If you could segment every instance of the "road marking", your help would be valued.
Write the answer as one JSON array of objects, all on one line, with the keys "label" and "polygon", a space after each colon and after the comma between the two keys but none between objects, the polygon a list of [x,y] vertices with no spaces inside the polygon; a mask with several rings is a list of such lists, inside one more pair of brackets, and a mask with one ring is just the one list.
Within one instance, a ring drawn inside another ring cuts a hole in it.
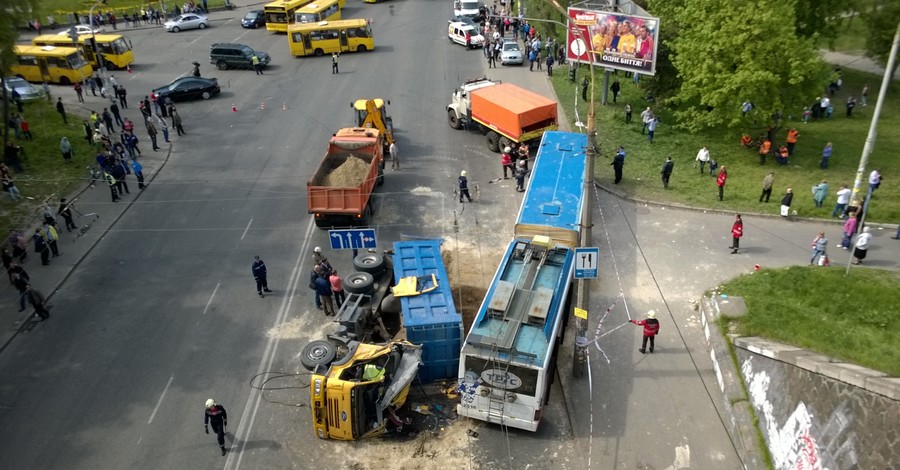
[{"label": "road marking", "polygon": [[142,442],[143,436],[141,436],[137,442],[137,446],[138,445]]},{"label": "road marking", "polygon": [[174,374],[172,374],[169,379],[166,386],[163,391],[159,399],[157,404],[149,418],[148,424],[152,423],[153,420],[167,392],[167,391],[171,384],[174,378]]},{"label": "road marking", "polygon": [[217,283],[202,313],[202,314],[206,314],[211,304],[216,293],[220,286],[220,283]]},{"label": "road marking", "polygon": [[[262,395],[261,391],[253,389],[248,397],[247,402],[243,410],[237,430],[234,435],[233,447],[238,446],[238,452],[228,452],[225,469],[239,469],[247,442],[247,437],[250,433],[261,401]],[[298,254],[289,279],[287,288],[273,326],[277,326],[284,322],[288,312],[291,307],[299,282],[302,278],[300,272],[301,264],[306,257],[304,254],[308,252],[312,233],[314,225],[311,219],[305,234],[304,241]],[[276,334],[268,338],[265,350],[256,373],[261,374],[271,368],[280,339]]]},{"label": "road marking", "polygon": [[243,240],[245,237],[253,221],[253,220],[252,216],[246,227],[240,239],[241,240]]}]

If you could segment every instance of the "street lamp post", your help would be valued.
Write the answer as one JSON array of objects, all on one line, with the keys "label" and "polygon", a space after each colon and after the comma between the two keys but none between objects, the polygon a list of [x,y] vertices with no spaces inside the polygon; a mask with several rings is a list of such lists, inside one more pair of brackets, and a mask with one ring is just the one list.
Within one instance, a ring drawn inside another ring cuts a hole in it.
[{"label": "street lamp post", "polygon": [[100,52],[97,44],[94,21],[94,11],[97,6],[107,4],[107,0],[96,0],[89,10],[89,25],[91,29],[92,41],[92,47],[100,65],[101,88],[106,87],[107,97],[111,103],[115,103],[114,93],[111,89],[111,87],[107,87],[108,81],[106,65],[106,60]]}]

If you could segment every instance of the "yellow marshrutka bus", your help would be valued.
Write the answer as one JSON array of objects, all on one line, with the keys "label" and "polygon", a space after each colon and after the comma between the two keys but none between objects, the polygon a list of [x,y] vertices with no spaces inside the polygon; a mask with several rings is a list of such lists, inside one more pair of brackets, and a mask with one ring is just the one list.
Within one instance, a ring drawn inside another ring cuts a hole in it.
[{"label": "yellow marshrutka bus", "polygon": [[[102,55],[106,63],[106,67],[110,69],[123,69],[134,62],[134,52],[129,38],[116,34],[99,34],[93,35],[85,34],[79,36],[78,46],[87,62],[99,70],[100,60],[91,43],[91,39],[96,40],[97,51]],[[54,35],[39,35],[32,40],[32,45],[39,46],[73,47],[73,43],[70,37],[66,35]]]},{"label": "yellow marshrutka bus", "polygon": [[21,77],[30,82],[40,83],[45,81],[52,83],[69,84],[82,81],[93,73],[91,66],[82,58],[78,50],[73,47],[35,46],[17,46],[13,46],[13,51],[17,57],[17,62],[13,64],[10,70],[11,74]]},{"label": "yellow marshrutka bus", "polygon": [[332,21],[341,19],[341,10],[344,6],[346,0],[314,0],[313,3],[308,4],[295,12],[295,23],[316,23],[322,21]]},{"label": "yellow marshrutka bus", "polygon": [[287,32],[289,25],[294,23],[295,19],[295,12],[313,0],[277,0],[264,6],[264,12],[266,20],[266,26],[267,30],[275,32]]},{"label": "yellow marshrutka bus", "polygon": [[370,23],[364,19],[350,19],[329,22],[325,21],[317,23],[294,24],[289,28],[288,37],[291,53],[295,56],[315,55],[320,56],[327,53],[360,51],[360,52],[374,49],[374,41]]}]

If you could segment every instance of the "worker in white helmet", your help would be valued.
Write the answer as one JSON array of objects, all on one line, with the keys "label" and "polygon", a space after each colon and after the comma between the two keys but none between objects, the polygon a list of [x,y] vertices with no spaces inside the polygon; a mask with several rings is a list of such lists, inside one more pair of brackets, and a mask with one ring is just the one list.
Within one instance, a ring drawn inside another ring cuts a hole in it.
[{"label": "worker in white helmet", "polygon": [[333,269],[328,261],[326,256],[322,252],[321,246],[316,246],[313,251],[313,255],[314,267],[321,267],[323,275],[326,279],[330,276]]},{"label": "worker in white helmet", "polygon": [[463,204],[463,197],[467,198],[468,202],[474,202],[469,192],[468,187],[467,172],[464,170],[462,170],[458,179],[459,191],[459,202]]},{"label": "worker in white helmet", "polygon": [[642,354],[646,354],[646,349],[648,338],[650,345],[649,352],[653,354],[655,343],[655,337],[658,333],[660,327],[659,322],[656,318],[656,313],[654,310],[650,310],[647,314],[647,318],[644,320],[629,320],[630,323],[643,326],[643,334],[642,345],[639,350]]},{"label": "worker in white helmet", "polygon": [[211,424],[214,432],[217,434],[217,440],[223,457],[226,453],[225,442],[225,429],[227,426],[227,414],[225,408],[221,405],[216,404],[215,400],[211,398],[205,402],[206,407],[205,412],[204,425],[206,434],[209,434],[209,425]]}]

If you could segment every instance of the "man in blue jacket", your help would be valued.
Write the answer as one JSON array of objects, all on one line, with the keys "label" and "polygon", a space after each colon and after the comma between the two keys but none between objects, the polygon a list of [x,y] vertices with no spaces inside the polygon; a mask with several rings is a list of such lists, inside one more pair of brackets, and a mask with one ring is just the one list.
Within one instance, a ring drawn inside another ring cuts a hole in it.
[{"label": "man in blue jacket", "polygon": [[259,297],[264,297],[263,292],[272,292],[267,285],[267,269],[263,260],[261,260],[259,256],[255,256],[252,266],[252,273],[255,280]]}]

